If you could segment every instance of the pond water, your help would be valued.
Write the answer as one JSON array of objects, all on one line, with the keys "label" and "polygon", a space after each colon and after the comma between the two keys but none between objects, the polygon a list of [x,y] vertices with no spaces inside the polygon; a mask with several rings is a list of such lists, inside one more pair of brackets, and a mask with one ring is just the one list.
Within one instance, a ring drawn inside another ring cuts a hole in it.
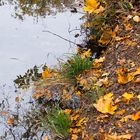
[{"label": "pond water", "polygon": [[[16,104],[15,99],[18,94],[25,100],[21,103],[24,109],[28,108],[27,104],[30,100],[30,96],[33,92],[32,89],[27,91],[23,93],[23,91],[19,91],[15,94],[15,87],[13,81],[16,79],[17,75],[22,75],[29,69],[34,67],[35,65],[40,66],[45,63],[47,66],[52,67],[58,63],[58,59],[61,58],[63,59],[64,54],[68,55],[70,53],[74,53],[76,49],[76,46],[65,40],[57,36],[43,31],[48,31],[52,32],[77,44],[81,43],[82,39],[73,37],[77,34],[80,34],[80,26],[82,21],[78,19],[80,19],[82,15],[81,13],[74,13],[70,12],[70,7],[73,5],[73,0],[51,0],[53,1],[45,0],[38,0],[40,1],[32,0],[31,1],[25,0],[6,0],[3,2],[0,0],[0,33],[1,31],[0,38],[0,59],[0,96],[1,94],[0,103],[0,112],[9,110],[15,111]],[[6,130],[3,125],[3,118],[0,118],[1,127],[0,132],[0,138],[4,134]],[[2,103],[8,99],[8,103],[4,102],[4,109]],[[66,10],[67,7],[69,10]],[[8,139],[11,140],[11,138]]]},{"label": "pond water", "polygon": [[[80,32],[79,30],[81,22],[79,19],[82,15],[78,13],[72,13],[69,11],[62,12],[55,15],[48,15],[44,18],[45,17],[35,17],[24,15],[24,20],[19,20],[18,18],[14,18],[15,13],[15,9],[14,5],[7,4],[0,7],[0,33],[1,31],[0,38],[0,68],[1,66],[0,73],[0,85],[6,84],[11,85],[13,80],[15,79],[17,75],[22,74],[28,69],[36,65],[40,66],[41,64],[45,63],[49,66],[54,66],[57,62],[57,58],[61,57],[67,53],[71,53],[75,52],[75,46],[58,37],[43,31],[48,30],[55,33],[76,43],[79,43],[79,39],[74,38],[74,35]],[[76,29],[75,31],[71,32],[69,31]]]}]

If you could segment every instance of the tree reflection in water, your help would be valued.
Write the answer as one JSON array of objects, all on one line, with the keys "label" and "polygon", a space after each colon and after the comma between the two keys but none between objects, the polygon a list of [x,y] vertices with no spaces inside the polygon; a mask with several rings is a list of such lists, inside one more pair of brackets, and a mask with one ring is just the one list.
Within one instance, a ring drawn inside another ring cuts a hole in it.
[{"label": "tree reflection in water", "polygon": [[10,4],[14,5],[15,11],[15,16],[21,18],[19,19],[23,19],[24,15],[33,16],[33,17],[37,17],[41,16],[42,17],[46,17],[46,15],[54,15],[58,12],[62,12],[66,10],[67,9],[72,8],[72,5],[77,1],[75,0],[0,0],[0,5],[9,4]]}]

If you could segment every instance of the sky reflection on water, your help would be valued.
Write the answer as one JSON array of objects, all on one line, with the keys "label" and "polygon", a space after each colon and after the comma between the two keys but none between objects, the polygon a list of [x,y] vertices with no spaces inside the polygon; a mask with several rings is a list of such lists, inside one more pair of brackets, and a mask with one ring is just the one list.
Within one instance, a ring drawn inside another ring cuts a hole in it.
[{"label": "sky reflection on water", "polygon": [[[79,14],[73,14],[69,12],[61,13],[59,13],[55,16],[48,16],[45,18],[39,18],[38,22],[33,19],[35,18],[31,17],[26,17],[24,21],[18,20],[11,16],[12,13],[14,16],[14,11],[12,6],[6,5],[0,7],[0,32],[1,30],[0,39],[0,68],[1,66],[0,73],[0,84],[6,83],[10,83],[15,79],[17,74],[23,74],[27,69],[31,68],[35,65],[40,65],[44,63],[48,63],[46,64],[50,66],[57,64],[57,58],[62,57],[64,53],[70,53],[74,52],[75,48],[74,47],[70,47],[69,43],[51,34],[42,32],[44,30],[48,30],[58,34],[68,39],[75,41],[76,41],[77,44],[79,40],[74,38],[75,31],[71,33],[73,34],[69,34],[68,29],[70,28],[71,30],[76,28],[80,28],[80,23],[82,22],[78,19],[82,16]],[[78,32],[77,30],[76,33]]]}]

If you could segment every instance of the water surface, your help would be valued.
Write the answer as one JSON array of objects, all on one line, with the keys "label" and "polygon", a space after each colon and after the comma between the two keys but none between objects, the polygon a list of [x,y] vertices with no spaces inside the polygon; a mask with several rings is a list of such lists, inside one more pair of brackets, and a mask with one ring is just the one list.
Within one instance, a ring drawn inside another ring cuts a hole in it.
[{"label": "water surface", "polygon": [[62,12],[55,15],[46,16],[45,18],[41,16],[37,18],[30,16],[24,14],[24,20],[20,20],[17,18],[15,18],[11,15],[15,15],[14,5],[9,5],[0,6],[0,32],[1,30],[0,39],[0,68],[1,66],[0,73],[0,84],[11,84],[16,77],[16,75],[23,74],[27,69],[31,68],[35,65],[39,66],[45,62],[48,66],[54,66],[57,62],[57,58],[61,57],[66,53],[73,53],[75,50],[75,46],[51,34],[43,32],[44,30],[48,30],[57,34],[63,37],[71,40],[74,42],[79,43],[79,39],[75,40],[74,35],[80,31],[76,30],[75,32],[68,32],[74,29],[79,29],[81,21],[79,19],[82,14],[72,13],[69,11]]}]

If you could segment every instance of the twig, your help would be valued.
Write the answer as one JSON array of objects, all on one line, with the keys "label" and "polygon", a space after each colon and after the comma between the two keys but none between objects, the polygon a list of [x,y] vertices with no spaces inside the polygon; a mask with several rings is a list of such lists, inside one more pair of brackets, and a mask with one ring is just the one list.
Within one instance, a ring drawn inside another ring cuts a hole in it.
[{"label": "twig", "polygon": [[74,42],[63,37],[57,34],[47,30],[43,30],[42,32],[46,32],[56,36],[68,42],[78,46],[81,47],[83,47],[81,45]]}]

